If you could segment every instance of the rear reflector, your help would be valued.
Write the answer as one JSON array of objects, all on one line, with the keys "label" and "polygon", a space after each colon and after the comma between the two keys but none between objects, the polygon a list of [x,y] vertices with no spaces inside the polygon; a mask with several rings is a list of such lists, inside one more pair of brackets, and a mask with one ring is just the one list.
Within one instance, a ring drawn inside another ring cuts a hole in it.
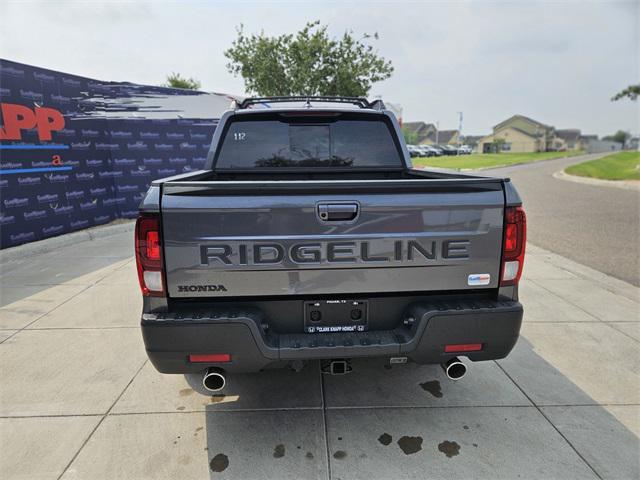
[{"label": "rear reflector", "polygon": [[525,252],[526,240],[526,216],[522,207],[506,207],[505,212],[504,233],[502,259],[502,268],[500,286],[514,285],[518,283],[522,273]]},{"label": "rear reflector", "polygon": [[445,353],[456,353],[465,352],[482,351],[482,343],[475,343],[473,344],[465,344],[445,345],[444,349]]},{"label": "rear reflector", "polygon": [[191,363],[227,363],[231,361],[231,357],[230,354],[192,354],[188,356]]}]

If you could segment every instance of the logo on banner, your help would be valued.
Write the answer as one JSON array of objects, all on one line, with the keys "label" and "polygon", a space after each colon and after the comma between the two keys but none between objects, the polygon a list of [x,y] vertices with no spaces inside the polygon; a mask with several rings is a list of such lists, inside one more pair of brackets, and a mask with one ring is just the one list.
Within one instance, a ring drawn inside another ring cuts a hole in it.
[{"label": "logo on banner", "polygon": [[39,107],[32,109],[23,105],[7,103],[2,103],[0,106],[4,125],[0,130],[0,140],[22,140],[22,130],[37,129],[38,137],[40,141],[48,141],[52,140],[52,132],[62,130],[65,125],[65,120],[61,112],[53,108]]}]

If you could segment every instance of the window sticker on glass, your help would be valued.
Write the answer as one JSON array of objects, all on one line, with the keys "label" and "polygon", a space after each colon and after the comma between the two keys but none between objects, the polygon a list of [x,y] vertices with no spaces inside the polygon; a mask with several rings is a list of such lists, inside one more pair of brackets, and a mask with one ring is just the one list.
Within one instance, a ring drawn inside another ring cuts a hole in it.
[{"label": "window sticker on glass", "polygon": [[238,141],[245,140],[246,136],[246,133],[244,132],[238,132],[234,133],[234,140]]}]

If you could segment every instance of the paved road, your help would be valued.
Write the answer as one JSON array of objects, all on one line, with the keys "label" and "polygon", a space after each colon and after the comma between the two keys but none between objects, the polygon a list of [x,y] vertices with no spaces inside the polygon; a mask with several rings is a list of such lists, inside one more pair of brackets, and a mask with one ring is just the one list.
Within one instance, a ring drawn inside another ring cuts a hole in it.
[{"label": "paved road", "polygon": [[591,155],[489,170],[485,172],[512,177],[523,199],[528,218],[528,240],[532,243],[605,273],[638,286],[640,282],[640,210],[640,194],[636,191],[617,188],[582,184],[554,178],[552,174],[569,166],[598,156]]},{"label": "paved road", "polygon": [[367,480],[442,478],[455,479],[623,479],[640,478],[638,457],[640,429],[640,361],[639,289],[531,245],[520,294],[526,310],[521,339],[509,358],[469,365],[469,375],[459,382],[448,382],[439,366],[395,365],[390,369],[380,360],[354,360],[354,372],[345,376],[321,376],[317,363],[309,364],[298,374],[286,369],[231,377],[223,394],[202,397],[182,375],[159,375],[146,358],[138,325],[141,301],[133,258],[131,232],[62,248],[0,266],[0,399],[0,479],[32,478],[57,480],[264,479]]}]

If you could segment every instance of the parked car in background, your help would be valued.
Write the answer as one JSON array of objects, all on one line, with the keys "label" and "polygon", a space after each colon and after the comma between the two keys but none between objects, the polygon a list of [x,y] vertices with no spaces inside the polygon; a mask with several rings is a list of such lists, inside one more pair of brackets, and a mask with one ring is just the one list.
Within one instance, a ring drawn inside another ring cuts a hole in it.
[{"label": "parked car in background", "polygon": [[423,156],[422,151],[418,146],[414,145],[407,145],[407,149],[410,155],[410,157],[418,157]]},{"label": "parked car in background", "polygon": [[467,145],[462,145],[458,147],[458,154],[471,154],[472,152],[472,148]]},{"label": "parked car in background", "polygon": [[426,157],[430,157],[435,156],[435,154],[433,150],[431,150],[429,146],[425,145],[419,145],[418,148],[419,148],[421,152],[421,156]]},{"label": "parked car in background", "polygon": [[438,148],[440,148],[442,151],[444,155],[453,156],[451,155],[456,155],[458,154],[457,147],[456,147],[449,145],[439,145]]},{"label": "parked car in background", "polygon": [[437,146],[433,145],[429,145],[428,148],[433,152],[434,156],[441,156],[445,153]]}]

